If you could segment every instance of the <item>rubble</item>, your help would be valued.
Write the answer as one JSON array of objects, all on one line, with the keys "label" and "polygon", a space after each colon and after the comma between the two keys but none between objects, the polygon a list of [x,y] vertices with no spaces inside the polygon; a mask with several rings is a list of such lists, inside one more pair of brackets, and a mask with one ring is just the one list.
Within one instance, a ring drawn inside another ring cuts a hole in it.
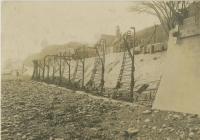
[{"label": "rubble", "polygon": [[141,113],[145,114],[150,114],[152,112],[150,110],[146,110]]},{"label": "rubble", "polygon": [[150,122],[150,118],[149,120],[148,118],[143,121],[146,123]]},{"label": "rubble", "polygon": [[59,140],[78,139],[76,140],[87,139],[120,140],[125,138],[124,133],[137,139],[145,140],[148,139],[185,139],[189,138],[193,140],[197,140],[200,136],[200,121],[199,117],[188,114],[186,115],[180,113],[160,111],[154,110],[153,112],[150,107],[134,104],[130,105],[123,101],[119,102],[98,97],[89,96],[85,93],[73,91],[46,84],[29,81],[2,81],[2,123],[1,130],[2,140],[12,139],[45,140]]},{"label": "rubble", "polygon": [[137,129],[133,128],[129,128],[127,131],[128,134],[130,135],[134,135],[138,133],[140,131]]},{"label": "rubble", "polygon": [[132,138],[136,136],[138,134],[139,130],[135,128],[129,128],[129,129],[125,131],[124,136],[126,138]]},{"label": "rubble", "polygon": [[189,135],[190,139],[191,138],[194,136],[194,132],[190,132]]}]

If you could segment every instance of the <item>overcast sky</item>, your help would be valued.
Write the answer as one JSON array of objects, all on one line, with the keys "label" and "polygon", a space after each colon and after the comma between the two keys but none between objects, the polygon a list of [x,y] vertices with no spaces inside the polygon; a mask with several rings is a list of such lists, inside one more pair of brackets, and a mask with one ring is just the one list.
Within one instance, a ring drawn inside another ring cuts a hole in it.
[{"label": "overcast sky", "polygon": [[115,30],[117,25],[119,25],[122,32],[128,30],[130,26],[135,26],[136,30],[140,30],[144,28],[158,23],[157,18],[149,15],[143,14],[145,13],[140,14],[129,11],[130,6],[136,4],[133,2],[7,2],[2,4],[2,54],[3,60],[10,58],[12,59],[14,58],[23,59],[32,53],[38,52],[46,45],[57,44],[61,44],[66,43],[70,41],[75,41],[84,42],[92,44],[97,40],[102,33],[109,34],[115,34]]}]

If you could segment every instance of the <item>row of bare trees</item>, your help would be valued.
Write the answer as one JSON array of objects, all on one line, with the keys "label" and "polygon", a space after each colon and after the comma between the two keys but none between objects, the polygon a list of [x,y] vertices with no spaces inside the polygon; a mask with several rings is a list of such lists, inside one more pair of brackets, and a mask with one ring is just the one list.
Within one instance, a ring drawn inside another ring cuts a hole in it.
[{"label": "row of bare trees", "polygon": [[170,30],[175,27],[176,23],[179,18],[178,16],[187,16],[188,10],[189,9],[187,9],[191,2],[189,1],[158,1],[152,0],[154,1],[148,1],[136,2],[138,3],[134,6],[130,7],[130,10],[135,12],[135,11],[140,13],[142,12],[156,16],[159,20],[166,34],[168,35]]},{"label": "row of bare trees", "polygon": [[[65,81],[62,81],[63,77],[63,70],[65,67],[65,63],[66,63],[69,69],[68,70],[68,81],[70,82],[70,86],[72,86],[73,82],[73,77],[71,82],[70,74],[71,68],[70,61],[72,60],[81,62],[82,68],[82,76],[77,78],[81,78],[81,85],[77,87],[83,87],[84,89],[84,83],[85,63],[85,59],[88,57],[87,52],[84,47],[75,50],[75,53],[70,55],[71,56],[66,55],[66,53],[57,55],[49,55],[45,56],[43,60],[35,60],[33,61],[34,65],[34,70],[33,74],[32,79],[42,81],[51,82],[55,83],[58,80],[60,81],[56,84],[60,84]],[[135,28],[133,28],[134,32],[130,31],[126,32],[123,36],[122,39],[124,45],[123,45],[125,49],[128,53],[130,57],[132,62],[132,66],[130,78],[131,79],[130,88],[130,98],[133,98],[134,80],[134,73],[135,69],[134,62],[134,49],[133,49],[135,45]],[[98,59],[99,57],[101,68],[101,77],[100,86],[99,84],[100,91],[98,92],[102,93],[104,90],[105,60],[105,56],[106,42],[105,40],[101,40],[95,45],[97,56]],[[50,66],[53,69],[50,76]],[[55,75],[58,71],[57,79],[58,78],[56,81],[55,76]],[[49,62],[53,61],[52,62],[52,63]]]}]

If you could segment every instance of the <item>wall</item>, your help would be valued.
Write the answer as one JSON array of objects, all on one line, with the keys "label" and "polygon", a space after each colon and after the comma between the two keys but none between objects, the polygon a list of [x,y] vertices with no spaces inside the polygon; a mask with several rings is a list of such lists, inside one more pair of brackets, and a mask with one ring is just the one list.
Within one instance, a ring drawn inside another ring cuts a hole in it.
[{"label": "wall", "polygon": [[177,41],[177,37],[172,37],[175,30],[171,31],[169,40],[168,44],[168,48],[166,61],[164,65],[164,72],[163,76],[153,107],[155,109],[167,110],[179,112],[191,113],[196,114],[200,114],[200,93],[199,95],[200,88],[199,83],[200,85],[200,26],[194,22],[194,17],[191,17],[185,20],[184,19],[184,23],[180,28],[180,33]]}]

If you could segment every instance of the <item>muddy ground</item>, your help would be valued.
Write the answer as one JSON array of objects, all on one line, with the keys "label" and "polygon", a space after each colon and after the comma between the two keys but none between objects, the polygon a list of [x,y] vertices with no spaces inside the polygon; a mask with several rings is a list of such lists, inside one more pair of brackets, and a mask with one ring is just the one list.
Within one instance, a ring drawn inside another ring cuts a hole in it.
[{"label": "muddy ground", "polygon": [[1,107],[2,115],[1,117],[2,121],[1,127],[2,131],[1,134],[2,140],[116,140],[124,140],[128,139],[139,140],[200,140],[200,117],[196,115],[163,111],[155,110],[151,110],[151,106],[143,106],[131,103],[98,97],[78,91],[74,91],[47,84],[30,81],[4,80],[2,83]]}]

